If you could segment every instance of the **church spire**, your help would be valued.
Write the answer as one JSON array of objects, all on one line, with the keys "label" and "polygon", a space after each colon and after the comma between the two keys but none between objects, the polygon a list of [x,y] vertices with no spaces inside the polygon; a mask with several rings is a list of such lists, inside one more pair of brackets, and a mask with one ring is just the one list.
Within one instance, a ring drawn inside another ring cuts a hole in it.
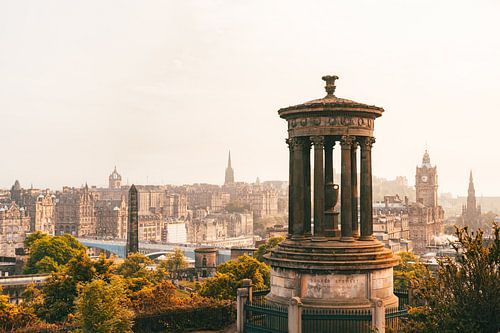
[{"label": "church spire", "polygon": [[468,196],[471,197],[471,196],[475,198],[475,191],[473,179],[472,170],[470,172],[469,184],[468,191]]},{"label": "church spire", "polygon": [[229,150],[228,162],[227,167],[225,171],[225,181],[224,183],[225,185],[234,183],[234,171],[231,165],[231,155]]}]

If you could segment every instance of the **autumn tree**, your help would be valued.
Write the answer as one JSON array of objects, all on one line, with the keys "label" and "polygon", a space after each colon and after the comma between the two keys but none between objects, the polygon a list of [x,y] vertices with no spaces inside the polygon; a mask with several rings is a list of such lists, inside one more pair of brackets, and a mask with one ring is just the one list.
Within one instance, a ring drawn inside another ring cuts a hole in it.
[{"label": "autumn tree", "polygon": [[269,266],[252,257],[244,255],[237,259],[228,261],[222,264],[217,267],[215,276],[207,279],[201,287],[199,293],[203,296],[224,299],[232,299],[236,298],[236,294],[237,288],[242,287],[242,279],[251,279],[255,289],[264,289],[269,287],[270,275],[270,270]]},{"label": "autumn tree", "polygon": [[134,314],[130,307],[130,302],[127,297],[125,284],[120,277],[114,277],[108,282],[100,278],[97,278],[88,283],[79,285],[78,290],[78,297],[75,302],[76,308],[76,321],[83,333],[127,333],[132,331],[133,318]]},{"label": "autumn tree", "polygon": [[426,266],[421,263],[418,256],[411,252],[399,252],[398,255],[400,257],[400,261],[398,265],[394,269],[394,289],[400,289],[407,290],[411,285],[412,281],[424,279],[428,277],[430,273]]},{"label": "autumn tree", "polygon": [[35,315],[30,311],[25,308],[9,303],[9,298],[7,295],[3,295],[1,285],[0,288],[0,332],[10,332],[16,329],[21,328],[30,324],[38,321]]},{"label": "autumn tree", "polygon": [[43,301],[35,306],[35,310],[38,315],[49,322],[58,322],[65,321],[68,315],[74,311],[74,302],[77,296],[78,288],[78,284],[89,282],[95,278],[99,278],[107,280],[111,279],[111,261],[102,258],[93,262],[85,252],[81,252],[73,258],[59,271],[54,273],[42,287],[42,295]]},{"label": "autumn tree", "polygon": [[73,237],[69,235],[57,236],[50,236],[39,233],[34,233],[25,239],[25,244],[29,251],[29,257],[24,268],[24,273],[28,274],[49,273],[58,271],[73,258],[86,251],[86,247],[82,245]]},{"label": "autumn tree", "polygon": [[483,238],[483,233],[480,229],[477,233],[469,233],[467,228],[457,229],[456,234],[458,242],[452,245],[457,253],[457,260],[446,258],[439,261],[439,266],[436,276],[429,276],[424,279],[415,279],[416,297],[425,305],[410,309],[410,318],[405,331],[417,333],[424,332],[434,333],[443,332],[476,332],[495,333],[500,330],[500,249],[499,227],[495,225],[493,229],[493,237],[487,240]]},{"label": "autumn tree", "polygon": [[160,263],[159,267],[160,269],[164,269],[171,274],[172,277],[178,277],[178,275],[179,271],[187,267],[188,265],[187,261],[185,259],[183,251],[179,248],[176,248],[173,253],[167,255],[167,256],[166,260]]},{"label": "autumn tree", "polygon": [[254,254],[254,257],[258,260],[262,262],[264,262],[264,255],[270,252],[271,249],[275,247],[286,238],[281,236],[276,236],[268,239],[266,243],[259,246],[257,250]]}]

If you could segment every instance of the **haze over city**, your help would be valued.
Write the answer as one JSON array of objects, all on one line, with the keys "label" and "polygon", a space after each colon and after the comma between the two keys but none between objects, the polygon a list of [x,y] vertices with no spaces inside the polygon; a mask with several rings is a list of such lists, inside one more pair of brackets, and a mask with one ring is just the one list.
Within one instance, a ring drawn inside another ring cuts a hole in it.
[{"label": "haze over city", "polygon": [[402,174],[414,185],[415,166],[420,163],[425,149],[429,150],[431,162],[438,167],[440,191],[466,195],[469,170],[473,169],[477,195],[499,195],[500,180],[497,176],[500,157],[495,151],[500,106],[496,86],[500,71],[500,41],[496,35],[500,28],[497,16],[500,4],[493,1],[477,1],[473,7],[457,1],[361,1],[356,3],[320,1],[305,6],[295,2],[191,1],[174,2],[154,1],[71,1],[26,1],[0,3],[0,112],[2,116],[2,168],[0,187],[10,187],[17,178],[25,186],[57,188],[66,185],[78,186],[84,183],[104,185],[114,164],[128,183],[222,183],[229,148],[237,181],[288,179],[288,151],[285,144],[286,124],[276,115],[279,108],[324,96],[322,74],[338,74],[336,96],[384,107],[385,113],[375,126],[374,175],[391,179]]}]

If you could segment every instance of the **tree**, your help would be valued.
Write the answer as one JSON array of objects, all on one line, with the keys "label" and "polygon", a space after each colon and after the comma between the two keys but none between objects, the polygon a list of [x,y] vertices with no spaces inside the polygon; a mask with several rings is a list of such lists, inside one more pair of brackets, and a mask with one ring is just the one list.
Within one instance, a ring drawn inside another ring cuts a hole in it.
[{"label": "tree", "polygon": [[111,263],[103,258],[93,262],[85,252],[79,252],[76,256],[69,261],[61,270],[52,274],[52,275],[42,287],[43,302],[35,304],[35,310],[38,315],[49,322],[61,322],[66,320],[68,315],[74,311],[74,303],[77,296],[79,284],[89,282],[97,277],[108,281],[111,277],[110,272]]},{"label": "tree", "polygon": [[118,268],[115,273],[122,276],[125,278],[147,278],[151,276],[151,271],[146,268],[154,263],[151,259],[140,253],[131,253]]},{"label": "tree", "polygon": [[500,246],[499,227],[495,225],[493,229],[493,238],[487,242],[483,237],[483,233],[480,229],[476,234],[470,234],[466,228],[455,230],[459,242],[453,245],[459,258],[455,261],[449,258],[439,261],[439,267],[436,276],[430,276],[425,279],[415,279],[416,295],[425,305],[410,309],[410,319],[404,332],[478,332],[497,333],[500,329]]},{"label": "tree", "polygon": [[188,265],[187,261],[185,259],[183,251],[179,248],[175,248],[174,253],[168,255],[165,261],[161,262],[159,266],[160,269],[164,269],[172,274],[172,277],[178,277],[178,272],[183,269],[187,267]]},{"label": "tree", "polygon": [[214,277],[207,279],[201,287],[199,293],[203,296],[221,299],[232,299],[236,298],[236,294],[237,288],[242,287],[242,279],[251,279],[253,287],[256,289],[263,289],[269,287],[270,273],[270,268],[265,264],[252,257],[246,255],[242,255],[236,260],[232,260],[224,263],[218,266]]},{"label": "tree", "polygon": [[264,262],[264,255],[270,252],[271,249],[275,247],[286,238],[281,236],[280,236],[277,236],[269,238],[265,244],[260,245],[256,252],[254,253],[254,257],[258,260],[262,262]]},{"label": "tree", "polygon": [[21,328],[38,321],[35,315],[29,309],[15,305],[9,303],[9,297],[2,294],[2,288],[0,285],[0,332],[9,332],[19,328]]},{"label": "tree", "polygon": [[176,287],[169,281],[163,281],[152,287],[146,287],[137,292],[132,295],[132,303],[134,308],[137,313],[156,313],[170,309],[180,303],[178,298],[176,296]]},{"label": "tree", "polygon": [[25,238],[24,243],[24,247],[29,251],[35,242],[40,239],[50,237],[49,235],[44,233],[40,231],[35,231],[35,232],[30,234]]},{"label": "tree", "polygon": [[113,277],[109,283],[104,280],[99,278],[95,279],[88,283],[79,285],[78,290],[78,297],[76,301],[76,321],[83,333],[123,333],[132,332],[132,319],[134,315],[133,311],[129,309],[130,304],[123,281],[118,277]]},{"label": "tree", "polygon": [[418,256],[411,252],[399,252],[398,255],[400,259],[398,266],[394,267],[394,288],[407,290],[411,285],[412,281],[423,279],[428,277],[430,273],[429,272],[426,266],[421,263]]},{"label": "tree", "polygon": [[73,237],[69,235],[59,236],[50,236],[39,233],[34,233],[25,240],[25,244],[29,248],[30,255],[25,266],[24,271],[27,274],[49,273],[58,271],[73,258],[86,251],[86,247],[82,245]]}]

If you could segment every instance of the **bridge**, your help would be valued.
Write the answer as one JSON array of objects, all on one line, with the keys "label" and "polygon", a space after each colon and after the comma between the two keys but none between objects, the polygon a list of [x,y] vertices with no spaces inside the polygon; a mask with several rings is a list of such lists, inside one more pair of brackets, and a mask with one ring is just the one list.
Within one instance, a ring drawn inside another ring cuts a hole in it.
[{"label": "bridge", "polygon": [[[195,254],[194,252],[195,248],[206,247],[210,246],[197,246],[190,244],[173,244],[175,243],[164,244],[144,242],[139,241],[139,252],[147,255],[149,254],[153,259],[159,255],[173,252],[177,248],[181,248],[185,256],[191,259],[195,260]],[[107,251],[116,255],[121,258],[125,258],[126,240],[108,240],[84,238],[78,238],[78,241],[82,244],[90,248],[95,248]],[[220,248],[219,247],[217,255],[217,264],[219,264],[230,260],[230,249]]]}]

